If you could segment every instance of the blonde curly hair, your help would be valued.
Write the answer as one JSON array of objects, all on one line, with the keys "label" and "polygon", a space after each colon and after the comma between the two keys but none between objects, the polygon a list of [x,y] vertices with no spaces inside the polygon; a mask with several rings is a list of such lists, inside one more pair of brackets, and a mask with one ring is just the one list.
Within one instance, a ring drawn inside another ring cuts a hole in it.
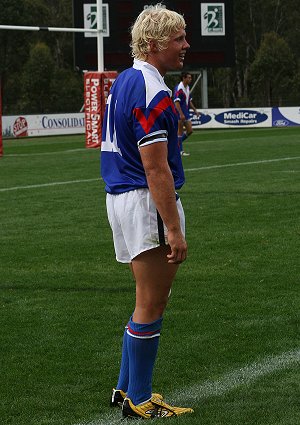
[{"label": "blonde curly hair", "polygon": [[149,52],[149,44],[151,40],[155,40],[160,51],[165,49],[170,39],[171,35],[186,27],[186,24],[183,16],[176,12],[167,9],[160,3],[153,6],[150,6],[146,9],[142,11],[131,28],[131,45],[130,43],[132,57],[141,60],[145,60]]}]

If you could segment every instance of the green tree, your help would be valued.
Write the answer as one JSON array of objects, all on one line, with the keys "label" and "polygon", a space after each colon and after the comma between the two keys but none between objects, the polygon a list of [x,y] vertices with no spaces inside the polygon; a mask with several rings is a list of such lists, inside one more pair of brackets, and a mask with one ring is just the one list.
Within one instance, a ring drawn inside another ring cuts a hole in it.
[{"label": "green tree", "polygon": [[[258,97],[252,95],[253,85],[250,84],[250,73],[251,65],[255,59],[257,51],[261,44],[264,33],[274,32],[286,40],[292,53],[299,58],[300,54],[299,38],[300,32],[299,25],[300,17],[299,0],[239,0],[234,2],[234,23],[236,56],[235,65],[230,71],[222,70],[210,70],[210,84],[214,85],[210,89],[222,90],[223,98],[227,100],[231,98],[232,106],[251,106],[251,101],[257,106]],[[259,96],[261,106],[267,105],[267,100],[263,96]]]},{"label": "green tree", "polygon": [[[16,97],[16,90],[7,92],[6,87],[11,84],[13,75],[16,87],[20,87],[20,76],[19,71],[22,63],[26,58],[27,55],[29,42],[28,33],[24,33],[23,37],[20,36],[21,32],[16,31],[0,30],[0,72],[3,94],[3,114],[7,113],[9,105],[15,103]],[[24,25],[23,17],[24,15],[24,4],[19,2],[18,0],[0,0],[0,7],[1,25]]]},{"label": "green tree", "polygon": [[299,106],[300,98],[300,71],[298,66],[298,70],[297,72],[294,76],[289,87],[287,88],[286,97],[287,101],[286,103],[290,106]]},{"label": "green tree", "polygon": [[[73,40],[74,36],[72,33],[52,32],[49,36],[50,43],[54,56],[54,58],[58,67],[73,69]],[[69,0],[50,0],[47,2],[49,10],[49,20],[48,25],[55,27],[73,27],[72,16],[72,2]]]},{"label": "green tree", "polygon": [[269,106],[282,105],[282,98],[285,94],[295,74],[296,64],[291,50],[285,40],[273,32],[264,35],[261,45],[257,51],[255,59],[252,64],[250,70],[250,78],[252,85],[252,93],[255,100],[260,101],[262,98],[267,100],[267,105]]},{"label": "green tree", "polygon": [[29,109],[31,113],[51,112],[51,87],[55,66],[49,47],[44,43],[39,42],[31,48],[28,60],[25,64],[22,76],[22,101],[23,107]]},{"label": "green tree", "polygon": [[[6,30],[0,29],[0,76],[2,77],[3,99],[3,110],[4,114],[15,113],[18,111],[16,106],[19,102],[21,93],[20,88],[22,86],[21,77],[24,64],[28,59],[31,44],[35,43],[38,38],[38,33],[30,31]],[[42,0],[0,0],[0,13],[2,25],[15,25],[25,26],[38,25],[40,18],[46,14],[47,10]]]},{"label": "green tree", "polygon": [[[300,15],[299,0],[234,0],[235,39],[236,51],[235,66],[229,69],[209,69],[209,104],[214,107],[233,106],[264,106],[271,102],[279,103],[283,105],[296,104],[300,96],[299,76],[300,70],[300,45],[299,41],[300,31]],[[73,33],[0,30],[0,72],[4,91],[3,108],[5,114],[28,113],[35,111],[41,113],[45,111],[32,104],[32,96],[29,86],[28,67],[31,60],[29,56],[36,45],[41,43],[48,47],[48,59],[51,65],[50,83],[43,84],[44,90],[48,90],[41,105],[51,112],[61,111],[66,112],[77,110],[82,98],[82,77],[73,70]],[[72,27],[72,0],[0,0],[0,24],[16,25]],[[264,36],[268,33],[275,33],[280,39],[284,39],[289,53],[296,57],[297,68],[294,61],[291,67],[292,73],[285,73],[285,83],[281,77],[271,89],[272,93],[267,90],[263,81],[255,71],[260,61],[262,67],[263,55],[271,56],[269,51],[260,50]],[[38,79],[44,75],[39,73],[39,65],[31,68],[31,85],[34,80],[38,86]]]},{"label": "green tree", "polygon": [[77,74],[73,71],[68,69],[56,68],[52,81],[51,88],[51,103],[52,111],[56,113],[73,112],[79,112],[83,104],[83,81],[81,76]]}]

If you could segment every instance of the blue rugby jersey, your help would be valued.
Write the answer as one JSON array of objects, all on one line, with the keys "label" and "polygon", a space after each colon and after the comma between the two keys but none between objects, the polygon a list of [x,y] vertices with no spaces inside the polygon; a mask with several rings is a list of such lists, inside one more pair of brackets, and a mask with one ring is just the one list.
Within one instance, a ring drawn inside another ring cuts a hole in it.
[{"label": "blue rugby jersey", "polygon": [[189,114],[190,102],[192,99],[191,95],[190,97],[190,91],[189,86],[185,87],[182,81],[175,87],[174,92],[174,102],[179,101],[180,103],[181,108],[184,115],[187,120],[189,119]]},{"label": "blue rugby jersey", "polygon": [[132,67],[126,70],[119,75],[113,85],[108,99],[104,117],[102,132],[101,161],[101,175],[106,185],[105,189],[108,193],[117,194],[140,188],[147,188],[148,186],[139,151],[142,146],[158,142],[168,143],[168,161],[174,180],[175,189],[180,189],[184,182],[184,174],[179,150],[177,133],[178,127],[178,120],[173,102],[171,98],[171,92],[156,68],[149,64],[135,59]]}]

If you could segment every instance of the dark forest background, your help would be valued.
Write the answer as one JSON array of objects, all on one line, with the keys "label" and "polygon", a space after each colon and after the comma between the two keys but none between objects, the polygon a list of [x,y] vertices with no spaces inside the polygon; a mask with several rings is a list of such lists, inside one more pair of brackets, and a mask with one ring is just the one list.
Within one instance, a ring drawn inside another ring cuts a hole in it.
[{"label": "dark forest background", "polygon": [[[300,13],[299,0],[235,0],[234,6],[236,59],[234,68],[208,69],[209,93],[209,107],[298,106],[300,102]],[[83,81],[82,74],[74,69],[73,56],[73,34],[69,33],[0,30],[0,74],[2,82],[4,115],[15,114],[77,112],[81,109],[83,102]],[[0,0],[0,23],[4,25],[16,25],[72,27],[72,0]],[[201,93],[199,84],[193,93],[196,106],[201,107]],[[178,77],[171,75],[165,78],[171,89]]]}]

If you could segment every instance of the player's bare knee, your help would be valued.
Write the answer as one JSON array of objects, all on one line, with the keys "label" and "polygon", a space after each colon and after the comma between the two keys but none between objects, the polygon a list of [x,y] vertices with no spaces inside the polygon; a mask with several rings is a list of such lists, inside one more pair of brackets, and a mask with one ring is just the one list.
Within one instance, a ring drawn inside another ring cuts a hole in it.
[{"label": "player's bare knee", "polygon": [[168,302],[168,293],[167,295],[159,300],[155,300],[153,301],[145,302],[141,305],[139,307],[144,310],[145,313],[150,316],[154,316],[161,317],[163,314]]}]

